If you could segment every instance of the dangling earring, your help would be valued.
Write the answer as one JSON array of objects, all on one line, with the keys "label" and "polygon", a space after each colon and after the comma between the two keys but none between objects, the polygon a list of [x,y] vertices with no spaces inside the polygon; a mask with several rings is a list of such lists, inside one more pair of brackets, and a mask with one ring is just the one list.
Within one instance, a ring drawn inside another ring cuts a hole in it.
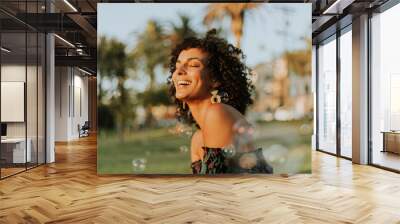
[{"label": "dangling earring", "polygon": [[218,95],[218,90],[214,90],[212,91],[211,92],[212,96],[211,99],[211,103],[213,104],[217,103],[221,103],[221,96]]},{"label": "dangling earring", "polygon": [[183,100],[182,102],[182,107],[185,111],[186,107],[186,104]]}]

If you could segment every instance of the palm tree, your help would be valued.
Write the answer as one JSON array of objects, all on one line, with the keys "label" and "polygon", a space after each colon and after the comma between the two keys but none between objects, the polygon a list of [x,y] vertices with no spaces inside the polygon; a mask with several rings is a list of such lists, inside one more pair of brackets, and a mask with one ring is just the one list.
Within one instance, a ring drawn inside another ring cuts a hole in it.
[{"label": "palm tree", "polygon": [[109,43],[108,39],[104,36],[101,36],[98,45],[97,57],[99,62],[98,86],[98,101],[100,106],[103,102],[103,99],[105,95],[106,94],[104,89],[103,88],[103,81],[106,76],[110,73],[109,71],[110,67],[108,61],[109,55],[108,57],[109,49]]},{"label": "palm tree", "polygon": [[138,35],[138,41],[134,50],[132,54],[135,56],[139,63],[143,65],[142,69],[149,77],[150,81],[147,89],[154,89],[155,85],[155,73],[156,67],[162,65],[165,69],[168,62],[168,56],[169,50],[166,43],[166,35],[162,27],[158,22],[154,20],[150,20],[147,24],[146,28],[143,33]]},{"label": "palm tree", "polygon": [[[153,20],[149,20],[144,31],[138,35],[138,40],[136,46],[131,54],[136,58],[137,63],[142,65],[141,68],[146,74],[149,78],[149,84],[147,87],[146,92],[153,92],[156,88],[155,84],[156,68],[161,65],[164,70],[167,68],[170,50],[167,44],[167,36],[163,28],[157,21]],[[150,104],[145,105],[146,115],[145,122],[146,126],[150,126],[154,123],[154,119],[151,111],[152,105]]]},{"label": "palm tree", "polygon": [[193,37],[197,35],[196,31],[192,28],[190,23],[191,21],[190,17],[184,14],[179,14],[180,24],[177,24],[171,23],[172,29],[168,37],[171,47],[172,48],[183,41],[184,39],[189,37]]},{"label": "palm tree", "polygon": [[[136,67],[135,63],[126,52],[126,45],[114,39],[108,39],[105,37],[100,37],[98,56],[100,76],[99,91],[99,101],[107,94],[101,87],[105,76],[111,81],[115,81],[117,84],[116,88],[107,93],[111,93],[108,106],[112,113],[111,119],[115,120],[117,130],[122,141],[130,121],[133,120],[134,116],[133,104],[129,90],[125,86],[125,81],[129,78],[127,70]],[[100,101],[99,103],[101,106],[104,102]]]},{"label": "palm tree", "polygon": [[203,23],[209,26],[213,22],[221,21],[226,16],[230,17],[231,21],[231,30],[236,40],[235,46],[240,48],[241,39],[243,34],[244,20],[246,13],[250,10],[257,8],[260,5],[256,3],[220,3],[216,4],[210,4],[207,8],[207,12],[204,18]]}]

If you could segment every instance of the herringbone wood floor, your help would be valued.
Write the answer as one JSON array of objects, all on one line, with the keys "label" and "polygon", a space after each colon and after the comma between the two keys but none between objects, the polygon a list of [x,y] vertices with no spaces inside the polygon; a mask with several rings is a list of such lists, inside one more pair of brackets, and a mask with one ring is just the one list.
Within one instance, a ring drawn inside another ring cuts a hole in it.
[{"label": "herringbone wood floor", "polygon": [[298,175],[287,177],[272,176],[210,177],[140,177],[122,176],[102,177],[96,176],[96,139],[91,137],[67,144],[58,144],[56,148],[56,163],[40,167],[7,179],[0,181],[0,223],[173,223],[375,223],[400,223],[400,175],[368,166],[351,165],[351,162],[318,152],[313,152],[313,175]]}]

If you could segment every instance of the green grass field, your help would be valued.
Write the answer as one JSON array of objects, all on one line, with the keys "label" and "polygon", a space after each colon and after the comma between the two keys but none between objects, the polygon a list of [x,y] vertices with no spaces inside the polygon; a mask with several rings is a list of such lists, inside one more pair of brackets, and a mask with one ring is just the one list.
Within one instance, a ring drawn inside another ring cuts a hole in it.
[{"label": "green grass field", "polygon": [[[176,135],[169,132],[169,128],[161,128],[159,129],[147,130],[132,132],[122,140],[116,133],[110,132],[99,132],[98,141],[98,174],[130,174],[134,173],[147,174],[190,174],[190,149],[190,137],[186,135]],[[311,122],[300,121],[282,122],[275,121],[259,124],[256,128],[255,141],[255,146],[264,148],[268,154],[269,151],[270,164],[273,166],[275,174],[288,173],[307,173],[311,172]],[[138,168],[132,165],[132,161],[142,160],[145,159],[146,163]],[[186,146],[186,150],[182,150],[182,146]]]}]

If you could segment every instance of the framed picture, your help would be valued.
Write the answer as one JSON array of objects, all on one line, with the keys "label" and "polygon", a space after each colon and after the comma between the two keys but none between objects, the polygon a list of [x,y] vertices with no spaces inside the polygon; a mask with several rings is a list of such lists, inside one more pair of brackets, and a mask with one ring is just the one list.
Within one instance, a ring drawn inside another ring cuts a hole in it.
[{"label": "framed picture", "polygon": [[98,148],[98,174],[200,174],[209,175],[250,173],[255,174],[291,174],[311,172],[311,144],[313,108],[313,96],[311,90],[311,4],[257,3],[186,3],[172,4],[150,3],[98,3],[98,111],[99,117]]}]

